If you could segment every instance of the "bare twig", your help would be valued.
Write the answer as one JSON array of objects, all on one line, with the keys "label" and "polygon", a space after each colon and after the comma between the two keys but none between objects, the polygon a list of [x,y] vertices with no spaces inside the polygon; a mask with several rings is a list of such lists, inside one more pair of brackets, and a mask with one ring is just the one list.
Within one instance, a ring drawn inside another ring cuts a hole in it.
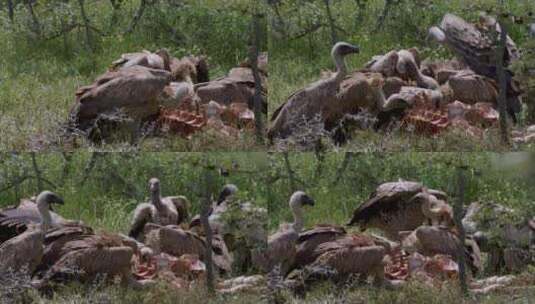
[{"label": "bare twig", "polygon": [[336,31],[337,29],[335,23],[334,18],[332,15],[330,5],[330,0],[324,0],[325,7],[327,16],[329,23],[331,35],[331,39],[332,45],[336,44],[336,43],[338,40],[337,32]]},{"label": "bare twig", "polygon": [[38,193],[44,190],[42,179],[42,174],[38,166],[36,158],[36,154],[35,152],[31,152],[32,165],[34,170],[37,181],[37,193]]},{"label": "bare twig", "polygon": [[297,190],[296,185],[294,174],[294,172],[291,166],[289,159],[288,152],[284,152],[283,155],[287,172],[290,184],[291,189],[292,191],[296,191]]},{"label": "bare twig", "polygon": [[340,167],[337,171],[337,173],[334,180],[332,184],[335,185],[339,182],[346,170],[354,154],[353,152],[345,152],[344,158]]},{"label": "bare twig", "polygon": [[125,34],[129,34],[133,32],[138,23],[142,17],[147,5],[147,0],[141,0],[140,4],[131,22],[131,23],[125,33]]},{"label": "bare twig", "polygon": [[78,0],[79,5],[80,9],[80,14],[81,14],[85,29],[86,42],[88,46],[93,53],[94,49],[94,46],[92,42],[92,38],[91,33],[92,27],[90,26],[90,22],[88,17],[87,16],[85,11],[84,0]]},{"label": "bare twig", "polygon": [[457,259],[459,264],[459,278],[461,289],[464,295],[468,295],[468,289],[466,273],[465,243],[465,233],[462,222],[462,213],[464,204],[465,194],[465,188],[466,184],[465,173],[468,167],[464,166],[460,166],[458,169],[458,197],[455,205],[454,206],[454,218],[456,226],[459,232],[459,238],[460,242],[458,251],[457,255],[458,255]]},{"label": "bare twig", "polygon": [[92,171],[92,170],[95,166],[98,159],[101,155],[101,153],[99,152],[92,152],[91,157],[88,163],[83,170],[83,172],[82,177],[80,181],[80,185],[84,184],[89,177]]}]

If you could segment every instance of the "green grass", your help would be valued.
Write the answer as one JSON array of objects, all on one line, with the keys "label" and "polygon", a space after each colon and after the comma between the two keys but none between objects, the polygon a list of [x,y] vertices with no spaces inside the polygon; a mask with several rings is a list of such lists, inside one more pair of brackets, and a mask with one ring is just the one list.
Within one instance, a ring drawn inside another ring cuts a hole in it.
[{"label": "green grass", "polygon": [[[338,28],[338,40],[345,41],[359,45],[361,50],[359,54],[349,56],[347,60],[350,70],[359,70],[374,56],[382,54],[394,49],[418,47],[425,58],[452,58],[452,54],[441,46],[426,41],[428,27],[439,23],[446,12],[454,13],[473,21],[480,9],[496,8],[497,1],[491,0],[466,1],[462,0],[444,1],[402,1],[401,5],[393,8],[382,29],[375,32],[375,26],[384,4],[383,0],[369,0],[364,12],[359,10],[355,1],[348,0],[332,1],[332,13]],[[294,92],[319,79],[322,71],[335,69],[330,57],[331,39],[329,27],[324,26],[313,33],[300,38],[285,39],[271,29],[269,38],[270,66],[270,86],[277,89],[270,91],[270,110],[268,116],[285,101]],[[440,135],[441,138],[427,138],[421,135],[398,131],[389,134],[387,142],[383,144],[381,139],[385,134],[367,130],[353,134],[353,140],[342,149],[350,151],[396,151],[409,149],[413,151],[479,151],[532,150],[534,146],[505,146],[499,142],[499,137],[490,136],[481,140],[466,136],[458,136]],[[286,31],[290,37],[295,37],[303,30],[319,20],[327,20],[323,2],[316,1],[306,5],[297,6],[298,1],[285,1],[279,11],[286,25]],[[529,10],[534,11],[535,5],[531,1],[505,1],[507,10],[517,15],[524,16]],[[512,37],[520,46],[527,38],[525,26],[511,25],[509,30]],[[497,134],[496,130],[491,130],[492,135]]]},{"label": "green grass", "polygon": [[[15,13],[15,24],[10,23],[4,10],[0,11],[0,50],[2,54],[0,61],[0,150],[60,150],[73,148],[63,145],[59,137],[59,130],[67,120],[69,111],[74,103],[74,93],[78,87],[91,84],[96,77],[105,72],[110,64],[124,53],[166,48],[176,57],[204,54],[208,56],[211,78],[221,77],[247,57],[247,49],[251,19],[251,2],[246,0],[206,1],[185,1],[186,6],[180,8],[169,6],[162,1],[159,6],[148,7],[135,31],[130,34],[124,34],[139,4],[137,1],[124,1],[116,22],[112,23],[110,1],[86,1],[86,10],[91,23],[102,35],[93,33],[94,52],[85,44],[85,33],[82,28],[74,30],[65,36],[52,39],[36,39],[28,29],[28,11],[21,6]],[[152,151],[169,151],[240,150],[252,151],[262,149],[251,134],[239,139],[217,139],[212,135],[200,133],[191,141],[181,138],[145,140],[136,149]],[[74,0],[61,9],[43,1],[34,8],[43,25],[46,36],[50,36],[58,30],[61,17],[68,13],[78,17],[79,9]],[[87,149],[124,150],[124,144],[118,143],[95,147],[88,141],[81,141],[81,147]],[[176,39],[167,26],[176,31]]]}]

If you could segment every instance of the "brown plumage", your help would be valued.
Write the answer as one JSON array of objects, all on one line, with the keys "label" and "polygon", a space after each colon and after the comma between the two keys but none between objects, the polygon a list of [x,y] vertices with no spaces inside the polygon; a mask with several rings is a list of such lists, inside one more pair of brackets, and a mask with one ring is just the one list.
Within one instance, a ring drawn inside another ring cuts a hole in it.
[{"label": "brown plumage", "polygon": [[342,280],[351,275],[359,274],[366,277],[370,275],[374,276],[375,284],[382,284],[384,279],[384,266],[383,261],[386,251],[384,247],[375,245],[374,240],[364,235],[349,235],[334,241],[321,244],[313,253],[318,257],[309,267],[312,271],[311,277],[316,273],[324,273],[329,270],[335,270],[334,274],[327,276],[331,279],[337,280]]},{"label": "brown plumage", "polygon": [[52,224],[52,220],[49,210],[51,204],[56,203],[63,204],[63,200],[56,194],[49,191],[43,191],[38,196],[36,200],[39,213],[39,217],[38,224],[34,222],[29,224],[24,232],[6,241],[0,245],[0,272],[6,271],[10,269],[13,271],[21,271],[26,270],[31,274],[41,261],[43,254],[43,243],[45,234]]},{"label": "brown plumage", "polygon": [[[228,106],[233,103],[240,103],[247,104],[250,109],[254,109],[253,98],[255,94],[255,83],[252,69],[247,67],[237,67],[230,70],[228,75],[218,78],[208,82],[196,84],[195,87],[195,91],[200,100],[201,104],[207,104],[212,101],[214,101],[221,105]],[[267,102],[266,98],[267,90],[267,76],[260,73],[260,81],[262,104],[262,109],[264,113],[267,108]]]},{"label": "brown plumage", "polygon": [[111,70],[115,70],[128,68],[134,66],[142,66],[150,68],[170,71],[170,57],[169,52],[165,49],[161,49],[153,53],[145,50],[141,52],[135,53],[130,53],[122,54],[120,59],[117,60],[112,63]]},{"label": "brown plumage", "polygon": [[109,234],[81,234],[63,243],[61,250],[62,253],[44,273],[41,280],[38,281],[37,286],[43,286],[50,281],[62,282],[71,281],[76,281],[87,282],[103,276],[109,279],[119,276],[124,284],[135,288],[142,287],[143,282],[139,282],[134,279],[131,272],[131,263],[134,251],[130,246],[123,244],[121,236]]},{"label": "brown plumage", "polygon": [[474,104],[480,102],[487,102],[497,106],[498,89],[495,81],[489,78],[476,74],[469,70],[463,70],[449,76],[447,84],[450,89],[451,89],[452,95],[451,99],[460,101],[467,104]]},{"label": "brown plumage", "polygon": [[168,71],[148,68],[143,66],[137,65],[115,71],[109,71],[97,78],[93,84],[79,88],[76,93],[76,101],[70,112],[70,123],[71,127],[84,131],[92,131],[98,119],[109,123],[114,122],[115,116],[126,116],[138,124],[149,120],[160,112],[160,107],[158,97],[164,88],[171,80],[171,75]]},{"label": "brown plumage", "polygon": [[39,266],[36,270],[39,274],[47,270],[51,267],[63,256],[68,253],[69,247],[66,245],[71,242],[85,237],[94,235],[94,231],[90,227],[83,225],[67,225],[51,229],[46,233],[43,244],[44,244],[44,251],[42,260]]},{"label": "brown plumage", "polygon": [[[451,50],[476,73],[498,81],[496,62],[497,46],[494,42],[493,36],[495,31],[501,32],[500,26],[495,19],[489,16],[485,15],[480,16],[480,22],[477,26],[466,21],[459,17],[452,14],[446,14],[443,18],[439,26],[430,27],[429,33],[434,39],[443,44]],[[506,69],[507,93],[507,111],[515,118],[517,113],[521,111],[521,104],[518,96],[522,93],[518,88],[513,79],[514,74],[508,69]],[[503,60],[506,67],[519,58],[520,54],[513,40],[507,36],[506,47]]]},{"label": "brown plumage", "polygon": [[273,271],[276,267],[280,267],[280,272],[283,277],[288,273],[295,261],[297,251],[296,246],[300,231],[303,227],[304,222],[302,209],[304,205],[314,205],[314,200],[302,191],[297,191],[292,194],[289,204],[294,220],[293,224],[283,224],[277,232],[268,237],[267,247],[264,252],[256,253],[253,256],[254,263],[267,272]]},{"label": "brown plumage", "polygon": [[[0,210],[0,244],[7,240],[24,232],[30,224],[37,224],[42,221],[42,217],[34,198],[30,199],[22,199],[17,207],[10,207]],[[51,224],[50,222],[51,227],[64,225],[70,222],[50,210]]]},{"label": "brown plumage", "polygon": [[290,136],[293,132],[296,126],[307,122],[319,115],[322,122],[325,122],[327,128],[335,126],[337,122],[333,121],[332,113],[338,113],[336,108],[338,105],[338,93],[340,89],[340,85],[347,73],[347,67],[344,60],[345,55],[359,52],[359,48],[344,42],[338,42],[332,49],[331,54],[336,65],[336,72],[326,79],[322,79],[292,94],[287,101],[274,111],[271,118],[272,123],[268,131],[268,137],[272,140],[276,138],[284,139]]},{"label": "brown plumage", "polygon": [[[187,254],[197,255],[201,260],[205,260],[206,246],[205,240],[193,232],[181,229],[180,227],[171,225],[163,226],[152,224],[146,224],[144,233],[146,241],[145,244],[154,250],[154,254],[158,254],[162,252],[178,257]],[[222,272],[230,273],[232,264],[232,257],[227,248],[222,238],[218,235],[214,235],[212,241],[212,247],[213,253],[212,258],[216,267]]]},{"label": "brown plumage", "polygon": [[344,228],[340,226],[330,225],[316,225],[314,228],[301,232],[296,243],[296,255],[295,262],[293,266],[295,268],[299,268],[309,264],[316,260],[317,256],[315,253],[316,248],[322,244],[333,241],[346,235],[346,232]]},{"label": "brown plumage", "polygon": [[[426,256],[432,256],[438,254],[444,254],[456,259],[461,245],[460,241],[456,234],[452,233],[449,229],[443,227],[429,226],[421,226],[408,235],[402,242],[403,249],[410,253],[417,252]],[[471,239],[467,239],[465,244],[462,244],[467,262],[473,272],[476,273],[482,269],[481,260],[481,252],[476,242]]]},{"label": "brown plumage", "polygon": [[142,203],[138,205],[134,212],[132,223],[129,234],[129,236],[142,241],[143,237],[142,232],[146,223],[154,223],[160,225],[178,225],[184,222],[188,219],[188,211],[187,211],[189,203],[186,197],[182,196],[175,196],[161,197],[160,182],[157,178],[151,178],[149,181],[149,188],[151,195],[151,199],[149,203]]},{"label": "brown plumage", "polygon": [[205,56],[187,56],[179,59],[173,57],[170,61],[170,70],[172,75],[173,81],[186,81],[191,80],[192,83],[201,83],[209,81],[209,73],[207,61]]},{"label": "brown plumage", "polygon": [[[370,228],[378,228],[385,232],[386,236],[391,239],[398,240],[400,231],[412,231],[421,225],[424,221],[425,217],[422,211],[421,200],[412,200],[413,197],[422,191],[423,185],[417,182],[405,181],[401,181],[381,184],[370,197],[367,201],[361,204],[353,213],[353,216],[347,225],[358,225],[363,230]],[[436,190],[428,189],[429,193],[440,199],[446,198],[446,194]]]}]

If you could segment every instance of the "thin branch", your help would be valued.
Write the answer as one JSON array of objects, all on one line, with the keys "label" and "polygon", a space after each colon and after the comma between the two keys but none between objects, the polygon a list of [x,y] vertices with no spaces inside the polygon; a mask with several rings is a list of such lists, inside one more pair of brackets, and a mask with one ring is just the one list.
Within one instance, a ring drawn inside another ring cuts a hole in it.
[{"label": "thin branch", "polygon": [[37,181],[37,193],[38,193],[44,190],[42,179],[42,173],[39,168],[37,162],[36,158],[36,154],[35,152],[31,152],[31,156],[33,169],[34,170]]}]

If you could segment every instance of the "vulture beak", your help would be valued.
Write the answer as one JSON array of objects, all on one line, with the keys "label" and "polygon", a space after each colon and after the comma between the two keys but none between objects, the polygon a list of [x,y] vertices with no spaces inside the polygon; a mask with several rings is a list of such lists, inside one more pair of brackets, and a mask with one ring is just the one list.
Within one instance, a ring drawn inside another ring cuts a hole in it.
[{"label": "vulture beak", "polygon": [[51,203],[62,205],[64,205],[64,200],[60,197],[56,195],[52,198]]},{"label": "vulture beak", "polygon": [[303,205],[305,205],[314,206],[315,204],[315,203],[314,199],[313,199],[307,195],[306,194],[303,198]]},{"label": "vulture beak", "polygon": [[351,52],[349,53],[356,53],[356,54],[360,53],[360,47],[357,45],[351,45]]},{"label": "vulture beak", "polygon": [[446,41],[446,37],[444,31],[438,27],[436,26],[434,26],[429,29],[428,34],[426,38],[426,42],[429,42],[430,40],[434,40],[440,43],[444,43]]}]

